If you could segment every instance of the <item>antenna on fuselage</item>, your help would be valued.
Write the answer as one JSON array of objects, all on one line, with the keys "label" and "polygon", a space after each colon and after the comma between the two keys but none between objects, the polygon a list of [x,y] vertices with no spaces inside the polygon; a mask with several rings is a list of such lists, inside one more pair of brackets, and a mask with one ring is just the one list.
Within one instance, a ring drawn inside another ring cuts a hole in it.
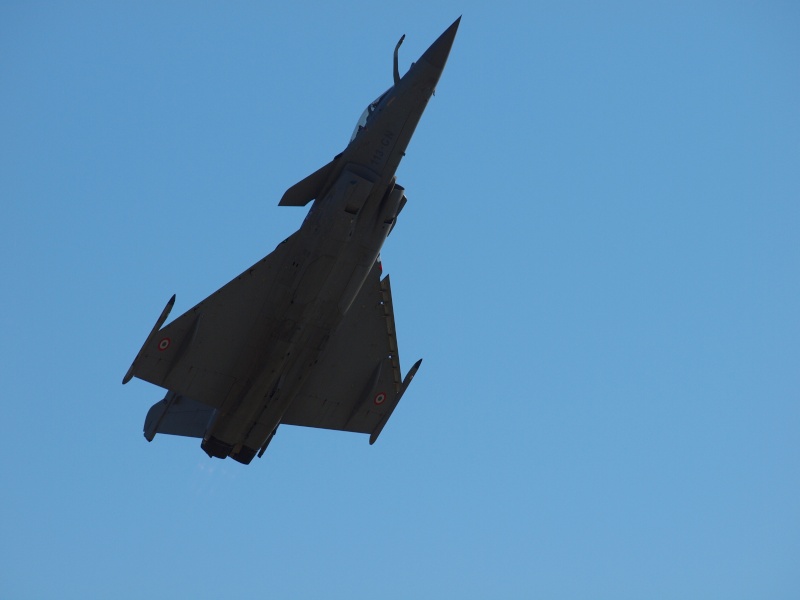
[{"label": "antenna on fuselage", "polygon": [[399,48],[403,42],[406,34],[403,34],[397,44],[394,51],[394,59],[393,63],[394,67],[393,71],[394,81],[395,85],[399,83],[400,79],[398,64],[398,52]]}]

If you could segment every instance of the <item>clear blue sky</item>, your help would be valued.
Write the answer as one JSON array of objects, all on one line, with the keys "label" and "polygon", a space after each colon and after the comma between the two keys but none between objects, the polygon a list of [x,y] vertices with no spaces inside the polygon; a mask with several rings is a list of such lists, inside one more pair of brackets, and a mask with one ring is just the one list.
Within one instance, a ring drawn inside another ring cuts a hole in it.
[{"label": "clear blue sky", "polygon": [[[5,2],[0,7],[0,390],[3,400],[0,476],[0,598],[143,598],[268,596],[282,598],[796,599],[800,595],[800,5],[794,2],[358,2],[289,3]],[[382,255],[392,279],[403,370],[423,356],[423,367],[375,447],[360,435],[284,427],[263,458],[248,466],[207,458],[195,440],[159,436],[149,445],[141,433],[144,415],[163,390],[137,380],[122,388],[120,381],[168,297],[177,292],[176,316],[260,258],[300,225],[306,211],[276,206],[284,190],[341,152],[363,107],[391,84],[391,53],[401,33],[403,70],[461,13],[464,17],[447,67],[397,175],[410,199]]]}]

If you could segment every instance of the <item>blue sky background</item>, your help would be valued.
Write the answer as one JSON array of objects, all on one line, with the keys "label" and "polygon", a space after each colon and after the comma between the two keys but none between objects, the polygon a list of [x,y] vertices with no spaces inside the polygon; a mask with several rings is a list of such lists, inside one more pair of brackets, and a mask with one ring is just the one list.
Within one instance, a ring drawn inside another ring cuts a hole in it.
[{"label": "blue sky background", "polygon": [[[0,220],[2,451],[0,455],[0,596],[6,598],[174,597],[385,598],[800,598],[800,242],[800,5],[793,2],[351,2],[345,3],[51,3],[5,2],[0,7]],[[420,372],[375,447],[356,434],[283,427],[263,458],[248,466],[207,458],[196,440],[159,436],[149,445],[140,433],[146,411],[164,392],[137,379],[124,388],[119,383],[168,297],[177,292],[176,316],[263,256],[300,225],[306,211],[276,206],[284,190],[341,152],[363,107],[390,85],[392,48],[403,32],[402,71],[462,12],[463,20],[446,70],[397,175],[410,199],[382,255],[392,279],[402,368],[424,356]]]}]

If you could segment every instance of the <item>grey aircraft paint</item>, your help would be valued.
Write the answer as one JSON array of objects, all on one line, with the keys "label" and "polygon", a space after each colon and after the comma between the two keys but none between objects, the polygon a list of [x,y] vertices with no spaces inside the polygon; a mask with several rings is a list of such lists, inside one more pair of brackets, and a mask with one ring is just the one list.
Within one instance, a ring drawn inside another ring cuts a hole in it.
[{"label": "grey aircraft paint", "polygon": [[159,433],[202,438],[201,447],[210,457],[231,458],[245,464],[263,454],[280,424],[317,427],[370,434],[370,444],[376,440],[417,371],[421,359],[401,378],[389,277],[381,278],[379,252],[406,201],[403,188],[395,182],[395,171],[441,75],[461,19],[457,19],[400,78],[395,48],[394,85],[365,109],[347,148],[329,163],[287,190],[280,202],[280,206],[304,206],[314,201],[301,227],[270,254],[178,318],[163,327],[176,298],[170,299],[124,378],[126,384],[133,376],[167,389],[166,397],[149,409],[143,432],[149,442]]}]

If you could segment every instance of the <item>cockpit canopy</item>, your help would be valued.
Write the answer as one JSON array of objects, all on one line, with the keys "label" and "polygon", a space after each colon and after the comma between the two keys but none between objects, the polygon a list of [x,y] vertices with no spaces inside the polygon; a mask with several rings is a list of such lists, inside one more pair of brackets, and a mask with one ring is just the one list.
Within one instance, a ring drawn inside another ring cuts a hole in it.
[{"label": "cockpit canopy", "polygon": [[360,131],[365,128],[372,114],[379,104],[381,100],[385,97],[389,90],[388,90],[368,105],[361,115],[351,137],[350,142],[352,142],[357,136]]}]

